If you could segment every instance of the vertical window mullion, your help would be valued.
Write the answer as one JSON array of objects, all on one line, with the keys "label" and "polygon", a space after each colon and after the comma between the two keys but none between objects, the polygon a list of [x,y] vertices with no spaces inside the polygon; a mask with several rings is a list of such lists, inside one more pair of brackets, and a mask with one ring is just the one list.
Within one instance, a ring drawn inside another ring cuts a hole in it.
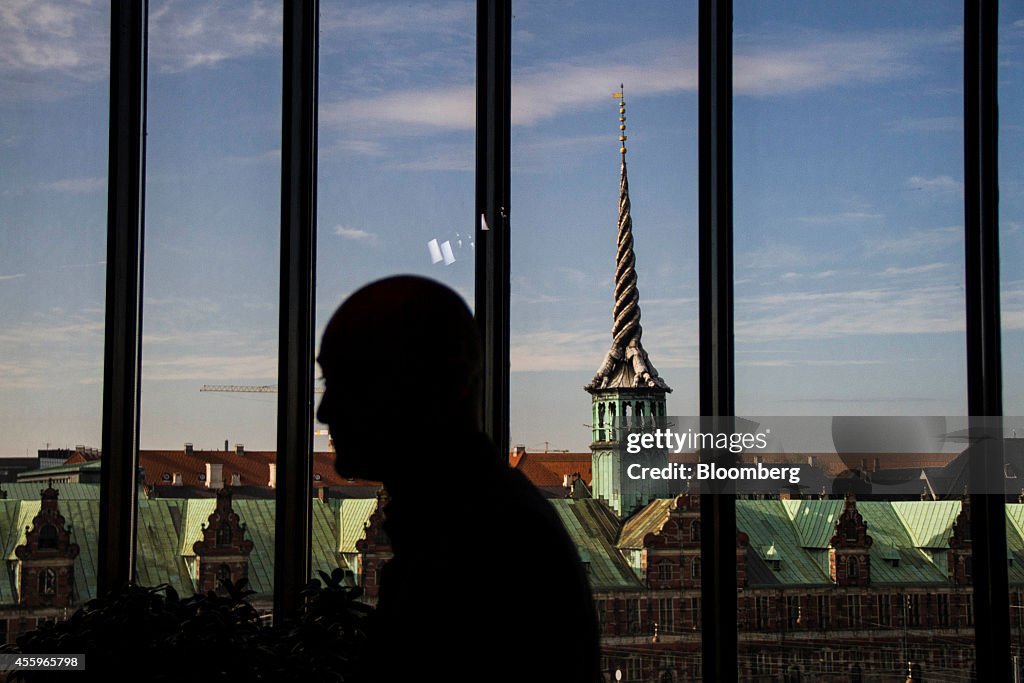
[{"label": "vertical window mullion", "polygon": [[[999,3],[995,0],[965,0],[964,45],[964,114],[966,311],[968,412],[971,416],[1002,416],[1001,336],[999,298],[997,46]],[[1009,594],[1004,501],[1001,495],[973,493],[971,497],[973,570],[977,680],[1010,680],[1009,619],[1005,604]],[[984,454],[971,460],[971,479],[979,491],[981,482],[1002,481],[1002,454],[1000,448],[989,448]]]},{"label": "vertical window mullion", "polygon": [[134,0],[115,0],[111,5],[110,94],[106,291],[100,516],[98,545],[97,594],[101,596],[133,579],[133,559],[136,513],[135,473],[138,453],[142,287],[145,157],[147,3]]},{"label": "vertical window mullion", "polygon": [[510,179],[511,31],[511,0],[477,0],[477,57],[475,242],[476,246],[475,313],[483,344],[483,418],[484,430],[498,447],[499,456],[506,462],[509,446],[510,239],[509,234]]},{"label": "vertical window mullion", "polygon": [[299,593],[310,577],[311,558],[313,385],[316,231],[317,108],[319,0],[294,0],[284,3],[283,36],[281,184],[281,247],[279,330],[277,460],[274,584],[274,607],[276,617],[294,613],[302,603]]},{"label": "vertical window mullion", "polygon": [[[699,282],[700,414],[715,421],[715,429],[719,429],[718,418],[734,416],[732,197],[732,0],[701,0],[699,6],[699,71],[698,94],[699,124],[699,243],[700,263]],[[701,495],[702,563],[703,630],[702,635],[703,679],[707,681],[736,681],[738,660],[735,496],[722,493]]]}]

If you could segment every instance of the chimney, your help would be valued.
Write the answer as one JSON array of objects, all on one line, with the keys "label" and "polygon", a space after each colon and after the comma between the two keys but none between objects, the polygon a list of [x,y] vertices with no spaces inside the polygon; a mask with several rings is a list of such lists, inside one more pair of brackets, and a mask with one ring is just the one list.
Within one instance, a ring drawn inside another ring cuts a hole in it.
[{"label": "chimney", "polygon": [[328,497],[328,486],[317,487],[317,495],[320,501],[325,502]]},{"label": "chimney", "polygon": [[215,489],[219,489],[223,488],[223,464],[219,463],[212,463],[206,462],[206,484],[207,488]]},{"label": "chimney", "polygon": [[269,477],[268,486],[271,488],[276,488],[276,463],[269,463]]},{"label": "chimney", "polygon": [[520,457],[525,454],[526,450],[526,446],[522,444],[518,444],[513,447],[513,455],[516,457]]},{"label": "chimney", "polygon": [[183,486],[182,474],[181,472],[174,472],[172,478],[172,486]]},{"label": "chimney", "polygon": [[241,485],[240,480],[240,473],[234,472],[231,476],[231,487],[237,487]]},{"label": "chimney", "polygon": [[240,456],[244,456],[245,452],[244,445],[240,443],[239,443],[235,445],[235,449],[236,455]]},{"label": "chimney", "polygon": [[229,451],[229,440],[227,439],[225,439],[224,444],[224,451],[227,452]]},{"label": "chimney", "polygon": [[184,445],[185,454],[191,456],[194,452],[193,443],[187,441]]}]

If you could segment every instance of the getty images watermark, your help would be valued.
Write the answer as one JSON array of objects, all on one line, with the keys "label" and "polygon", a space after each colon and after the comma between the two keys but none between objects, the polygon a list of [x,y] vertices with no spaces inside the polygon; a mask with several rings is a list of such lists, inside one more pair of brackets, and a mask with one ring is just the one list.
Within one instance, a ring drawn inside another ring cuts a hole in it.
[{"label": "getty images watermark", "polygon": [[848,416],[703,418],[696,416],[656,416],[630,415],[594,425],[594,456],[622,452],[621,475],[631,480],[656,480],[679,483],[678,490],[689,490],[691,482],[701,483],[701,492],[811,495],[854,494],[906,498],[937,499],[969,493],[992,493],[1024,497],[1024,417],[974,418],[955,416]]}]

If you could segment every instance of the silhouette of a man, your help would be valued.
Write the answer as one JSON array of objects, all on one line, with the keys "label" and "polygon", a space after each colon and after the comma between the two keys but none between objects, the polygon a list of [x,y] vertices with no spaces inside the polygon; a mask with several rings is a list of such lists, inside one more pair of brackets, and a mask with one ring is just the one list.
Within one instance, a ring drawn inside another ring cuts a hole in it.
[{"label": "silhouette of a man", "polygon": [[402,275],[372,283],[349,297],[333,316],[324,334],[318,359],[326,384],[317,419],[329,426],[336,451],[336,468],[340,475],[382,481],[390,496],[383,522],[395,555],[381,570],[379,599],[364,674],[373,681],[598,681],[599,633],[588,583],[576,549],[551,506],[523,476],[504,465],[494,445],[481,432],[481,347],[473,317],[458,295],[443,285],[423,278]]}]

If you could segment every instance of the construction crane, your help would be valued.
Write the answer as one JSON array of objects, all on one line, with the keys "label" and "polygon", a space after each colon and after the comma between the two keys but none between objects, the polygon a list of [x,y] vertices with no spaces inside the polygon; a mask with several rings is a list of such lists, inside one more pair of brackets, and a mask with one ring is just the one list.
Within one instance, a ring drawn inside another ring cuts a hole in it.
[{"label": "construction crane", "polygon": [[[200,387],[200,392],[244,393],[278,393],[278,385],[274,384],[270,385],[215,385],[205,384]],[[331,437],[328,429],[316,429],[312,432],[314,436],[324,436]],[[319,394],[324,394],[324,388],[319,386],[314,388],[314,393]]]},{"label": "construction crane", "polygon": [[[241,393],[278,393],[278,385],[274,384],[270,385],[217,385],[203,384],[200,389],[201,392],[218,392]],[[314,387],[314,393],[319,394],[324,393],[324,387]]]}]

